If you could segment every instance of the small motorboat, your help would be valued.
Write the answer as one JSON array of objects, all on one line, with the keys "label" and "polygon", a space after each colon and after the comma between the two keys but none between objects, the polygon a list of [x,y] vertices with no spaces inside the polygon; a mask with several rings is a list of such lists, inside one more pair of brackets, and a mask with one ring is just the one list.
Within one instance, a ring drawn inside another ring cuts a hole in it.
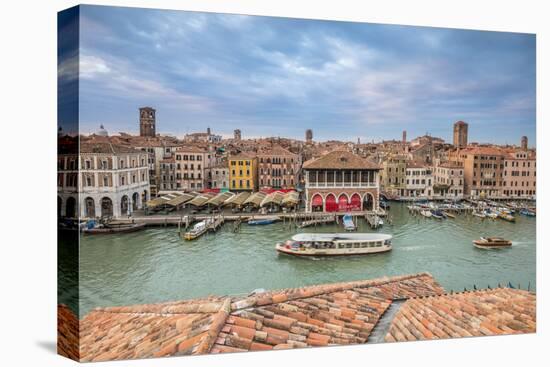
[{"label": "small motorboat", "polygon": [[431,213],[433,218],[438,219],[445,219],[445,217],[443,213],[439,210],[432,210]]},{"label": "small motorboat", "polygon": [[421,212],[419,213],[425,217],[432,217],[432,212],[429,210],[424,210],[420,211]]},{"label": "small motorboat", "polygon": [[526,209],[521,209],[519,213],[522,215],[531,217],[535,217],[536,216],[536,212],[533,210],[525,208]]},{"label": "small motorboat", "polygon": [[498,218],[498,213],[494,211],[488,210],[486,210],[485,213],[486,217],[490,217],[488,218],[494,219]]},{"label": "small motorboat", "polygon": [[442,212],[445,217],[455,219],[456,217],[457,216],[447,211],[444,211]]},{"label": "small motorboat", "polygon": [[513,215],[505,213],[506,212],[500,212],[498,216],[499,218],[509,222],[515,222],[516,218]]},{"label": "small motorboat", "polygon": [[189,241],[195,239],[199,237],[203,234],[207,232],[212,221],[211,219],[206,219],[195,224],[189,231],[184,233],[184,239]]},{"label": "small motorboat", "polygon": [[249,225],[267,225],[271,224],[275,222],[280,218],[277,217],[263,217],[265,218],[253,219],[249,219],[247,223]]},{"label": "small motorboat", "polygon": [[353,223],[353,218],[351,214],[345,214],[343,217],[343,221],[344,229],[347,231],[355,231],[357,228],[354,222]]},{"label": "small motorboat", "polygon": [[482,237],[478,240],[474,240],[473,243],[475,247],[482,248],[496,248],[509,247],[512,245],[512,241],[499,237]]},{"label": "small motorboat", "polygon": [[481,218],[486,218],[486,214],[482,212],[475,211],[471,214],[474,216]]},{"label": "small motorboat", "polygon": [[145,223],[110,223],[108,224],[103,224],[91,225],[83,229],[82,232],[86,234],[106,234],[125,233],[129,233],[138,231],[144,229],[146,225]]}]

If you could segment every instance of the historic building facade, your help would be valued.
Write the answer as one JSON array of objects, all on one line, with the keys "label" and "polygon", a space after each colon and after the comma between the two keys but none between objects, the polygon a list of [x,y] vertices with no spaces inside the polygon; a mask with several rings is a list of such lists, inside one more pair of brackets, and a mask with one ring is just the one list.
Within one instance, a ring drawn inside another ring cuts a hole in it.
[{"label": "historic building facade", "polygon": [[175,152],[176,174],[176,187],[178,190],[189,191],[202,191],[205,187],[205,173],[206,167],[209,163],[208,158],[209,155],[206,149],[196,146],[183,146],[177,148]]},{"label": "historic building facade", "polygon": [[461,163],[449,162],[444,162],[436,165],[433,170],[434,184],[433,183],[434,196],[439,198],[458,199],[462,199],[464,192],[464,168]]},{"label": "historic building facade", "polygon": [[406,182],[406,172],[408,157],[403,154],[390,154],[382,161],[381,184],[382,189],[392,195],[401,196],[405,196]]},{"label": "historic building facade", "polygon": [[347,151],[334,151],[304,163],[303,167],[305,182],[305,198],[307,211],[341,212],[361,210],[378,210],[379,196],[379,166],[373,162]]},{"label": "historic building facade", "polygon": [[228,160],[229,168],[229,188],[233,191],[255,191],[258,189],[257,168],[257,157],[250,153],[243,152],[236,155],[230,156]]},{"label": "historic building facade", "polygon": [[464,195],[468,197],[476,197],[497,198],[501,196],[503,183],[504,159],[504,155],[500,148],[476,146],[463,149],[458,152],[458,158],[464,167]]},{"label": "historic building facade", "polygon": [[432,168],[428,165],[421,162],[409,161],[406,168],[405,188],[403,196],[408,198],[427,197],[431,197],[433,194],[433,177]]},{"label": "historic building facade", "polygon": [[536,156],[534,152],[522,149],[505,154],[504,158],[504,162],[502,195],[506,197],[515,198],[533,198],[536,194]]},{"label": "historic building facade", "polygon": [[[107,143],[92,143],[80,142],[80,156],[70,155],[58,155],[58,201],[61,211],[60,216],[74,217],[79,213],[80,217],[88,218],[107,217],[122,217],[131,214],[134,210],[141,209],[150,196],[147,157],[146,153],[128,147]],[[74,170],[78,166],[78,173]]]},{"label": "historic building facade", "polygon": [[298,175],[301,164],[299,156],[279,146],[259,149],[257,155],[259,188],[280,188],[285,189],[294,188],[298,181]]}]

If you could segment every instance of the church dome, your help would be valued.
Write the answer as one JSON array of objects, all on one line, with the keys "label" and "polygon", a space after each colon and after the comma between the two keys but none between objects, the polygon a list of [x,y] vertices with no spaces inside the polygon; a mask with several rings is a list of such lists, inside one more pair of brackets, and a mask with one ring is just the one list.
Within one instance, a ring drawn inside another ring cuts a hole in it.
[{"label": "church dome", "polygon": [[108,132],[107,131],[102,124],[101,126],[100,124],[100,128],[97,132],[96,135],[101,136],[108,136]]}]

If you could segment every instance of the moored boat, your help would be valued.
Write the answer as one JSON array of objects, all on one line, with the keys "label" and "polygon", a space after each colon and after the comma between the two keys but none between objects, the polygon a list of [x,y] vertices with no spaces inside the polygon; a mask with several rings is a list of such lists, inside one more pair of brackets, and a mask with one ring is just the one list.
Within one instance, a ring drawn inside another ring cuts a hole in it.
[{"label": "moored boat", "polygon": [[266,217],[264,218],[256,219],[252,219],[248,220],[247,224],[252,225],[266,225],[271,224],[275,222],[280,218],[276,217]]},{"label": "moored boat", "polygon": [[353,218],[351,214],[344,214],[342,222],[343,220],[344,229],[347,231],[355,231],[357,228],[354,222],[353,223]]},{"label": "moored boat", "polygon": [[129,233],[138,231],[144,229],[146,225],[145,223],[114,223],[110,224],[100,224],[96,226],[91,226],[83,229],[82,232],[86,234],[106,234],[125,233]]},{"label": "moored boat", "polygon": [[447,211],[444,211],[442,212],[445,217],[455,219],[456,217],[457,216]]},{"label": "moored boat", "polygon": [[443,213],[439,210],[432,210],[431,213],[433,218],[440,219],[444,219],[445,217]]},{"label": "moored boat", "polygon": [[421,209],[420,214],[426,217],[431,217],[432,215],[432,214],[430,210],[422,210]]},{"label": "moored boat", "polygon": [[330,256],[353,255],[362,255],[390,251],[392,248],[391,242],[392,236],[387,234],[371,233],[301,233],[293,236],[292,239],[285,242],[276,244],[276,250],[281,253],[298,256]]},{"label": "moored boat", "polygon": [[521,209],[519,213],[522,215],[527,216],[534,217],[536,216],[536,212],[533,210],[525,208],[526,209]]},{"label": "moored boat", "polygon": [[184,239],[187,240],[193,240],[199,237],[206,232],[211,221],[207,219],[197,223],[187,232],[184,233]]},{"label": "moored boat", "polygon": [[515,222],[516,219],[515,218],[513,215],[502,212],[500,212],[498,216],[499,218],[509,222]]},{"label": "moored boat", "polygon": [[508,247],[512,245],[512,242],[503,238],[499,237],[482,237],[478,240],[474,240],[473,243],[475,247],[482,248],[497,248]]},{"label": "moored boat", "polygon": [[482,212],[474,211],[473,210],[472,215],[480,218],[485,218],[486,216],[486,214]]}]

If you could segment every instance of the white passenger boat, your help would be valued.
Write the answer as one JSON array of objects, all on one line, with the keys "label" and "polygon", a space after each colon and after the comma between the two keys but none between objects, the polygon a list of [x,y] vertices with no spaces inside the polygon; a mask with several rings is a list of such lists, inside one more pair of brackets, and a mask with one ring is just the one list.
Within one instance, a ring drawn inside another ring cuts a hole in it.
[{"label": "white passenger boat", "polygon": [[362,255],[390,251],[392,248],[391,242],[392,236],[387,234],[371,233],[301,233],[293,236],[292,239],[285,242],[276,244],[276,250],[281,253],[299,256],[329,256],[352,255]]}]

